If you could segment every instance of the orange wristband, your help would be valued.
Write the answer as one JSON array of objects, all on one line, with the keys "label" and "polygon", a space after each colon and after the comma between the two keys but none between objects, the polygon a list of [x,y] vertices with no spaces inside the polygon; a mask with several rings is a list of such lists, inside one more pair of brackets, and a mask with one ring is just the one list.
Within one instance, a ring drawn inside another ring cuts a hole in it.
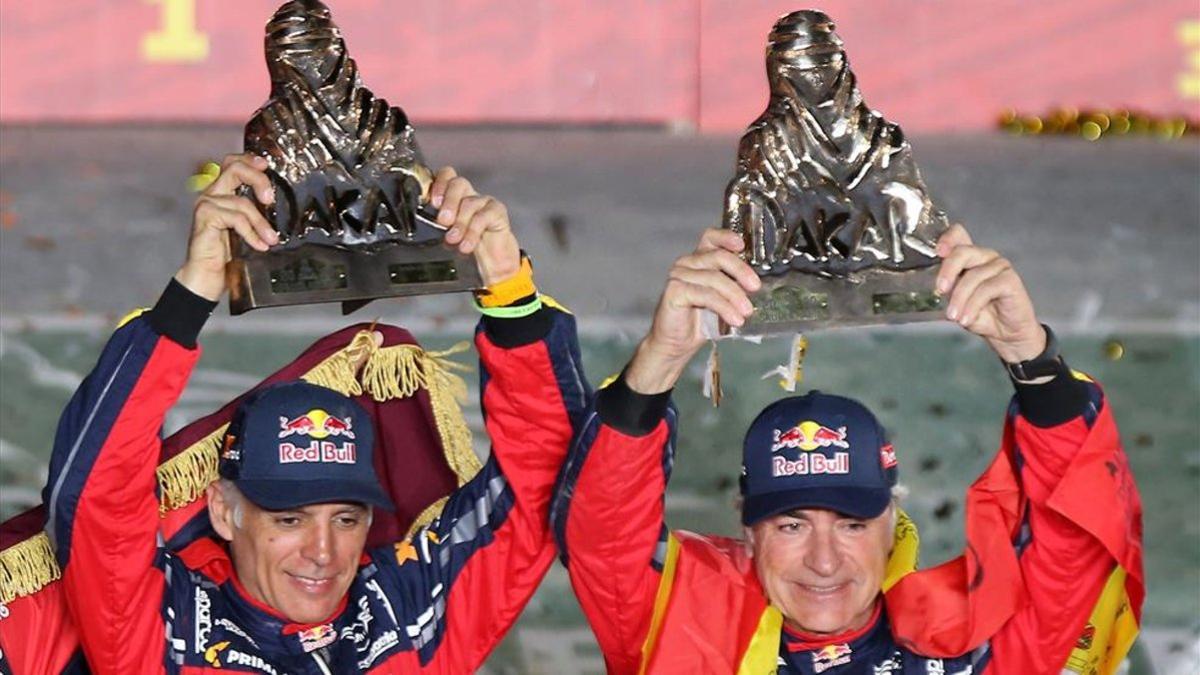
[{"label": "orange wristband", "polygon": [[520,269],[515,275],[505,280],[487,287],[485,291],[478,294],[476,300],[481,307],[490,308],[507,306],[522,298],[535,294],[537,290],[533,280],[533,274],[530,259],[526,256],[522,256]]}]

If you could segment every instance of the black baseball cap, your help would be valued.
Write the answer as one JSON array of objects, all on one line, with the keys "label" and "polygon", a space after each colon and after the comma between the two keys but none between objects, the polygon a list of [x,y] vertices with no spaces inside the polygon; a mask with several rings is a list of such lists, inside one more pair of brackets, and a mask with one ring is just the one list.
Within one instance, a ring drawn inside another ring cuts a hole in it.
[{"label": "black baseball cap", "polygon": [[744,439],[741,485],[743,500],[742,523],[746,525],[798,508],[824,508],[860,518],[874,518],[883,513],[891,498],[891,488],[896,484],[897,472],[895,452],[878,420],[864,405],[852,399],[814,391],[802,396],[785,398],[768,406],[753,421]]},{"label": "black baseball cap", "polygon": [[354,400],[333,390],[302,381],[292,381],[268,386],[250,395],[239,405],[226,432],[219,467],[219,475],[233,481],[244,495],[255,504],[268,510],[283,510],[316,503],[345,502],[368,504],[394,511],[395,507],[380,484],[373,465],[374,426],[367,412]]}]

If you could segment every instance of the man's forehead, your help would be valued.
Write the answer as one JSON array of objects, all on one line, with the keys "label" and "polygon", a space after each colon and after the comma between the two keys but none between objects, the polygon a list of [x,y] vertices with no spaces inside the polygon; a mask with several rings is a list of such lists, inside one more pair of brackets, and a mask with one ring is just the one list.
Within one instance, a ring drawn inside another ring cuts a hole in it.
[{"label": "man's forehead", "polygon": [[[829,518],[867,521],[876,519],[874,518],[866,518],[830,509],[817,507],[811,508],[797,508],[774,516],[774,518],[792,518],[804,520],[811,520],[821,518]],[[877,517],[881,517],[886,514],[886,510]]]},{"label": "man's forehead", "polygon": [[368,507],[362,503],[348,502],[330,502],[324,503],[309,504],[288,509],[272,510],[265,510],[274,513],[299,513],[314,514],[352,512],[362,513],[367,511]]}]

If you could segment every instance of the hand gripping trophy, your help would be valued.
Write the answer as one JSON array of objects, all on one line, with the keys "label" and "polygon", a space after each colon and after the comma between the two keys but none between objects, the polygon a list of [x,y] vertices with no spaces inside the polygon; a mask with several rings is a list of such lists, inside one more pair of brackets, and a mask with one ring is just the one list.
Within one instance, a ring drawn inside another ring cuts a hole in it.
[{"label": "hand gripping trophy", "polygon": [[271,81],[271,99],[252,116],[245,129],[245,151],[266,157],[277,200],[271,205],[257,205],[280,236],[280,243],[264,254],[240,244],[229,267],[231,313],[238,314],[257,307],[339,301],[347,313],[376,297],[470,290],[483,285],[474,262],[441,246],[444,228],[436,223],[436,214],[421,199],[432,179],[405,113],[364,87],[338,27],[333,23],[329,9],[318,0],[293,0],[280,7],[266,26],[265,53]]},{"label": "hand gripping trophy", "polygon": [[783,16],[774,25],[765,54],[771,94],[766,110],[750,125],[740,141],[735,174],[726,191],[723,227],[742,233],[746,243],[745,256],[765,282],[755,298],[756,315],[738,332],[746,334],[784,332],[824,325],[888,323],[936,318],[940,300],[933,293],[936,239],[948,226],[946,215],[932,205],[902,130],[865,105],[831,19],[820,11],[804,10]]}]

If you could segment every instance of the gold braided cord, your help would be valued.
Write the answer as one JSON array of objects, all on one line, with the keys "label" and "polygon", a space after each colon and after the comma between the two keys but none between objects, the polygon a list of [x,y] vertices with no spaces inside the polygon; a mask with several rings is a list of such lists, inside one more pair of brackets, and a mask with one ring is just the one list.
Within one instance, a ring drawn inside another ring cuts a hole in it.
[{"label": "gold braided cord", "polygon": [[160,517],[168,511],[183,507],[198,499],[209,485],[218,478],[219,454],[228,423],[221,425],[212,432],[194,443],[186,449],[158,466],[156,472],[160,494]]},{"label": "gold braided cord", "polygon": [[[368,329],[358,332],[347,346],[328,357],[304,374],[301,379],[310,383],[337,391],[347,396],[358,396],[363,394],[363,388],[357,376],[357,366],[365,358],[369,364],[379,351],[374,339],[373,331]],[[376,400],[388,400],[376,398]]]},{"label": "gold braided cord", "polygon": [[429,525],[440,516],[443,509],[450,496],[445,496],[435,501],[428,506],[417,516],[405,535],[404,539],[411,540],[420,529]]},{"label": "gold braided cord", "polygon": [[38,533],[0,552],[0,604],[8,603],[19,597],[33,594],[45,586],[61,577],[61,572],[54,555],[48,535],[44,532]]},{"label": "gold braided cord", "polygon": [[448,360],[448,356],[469,349],[469,344],[464,342],[442,352],[426,352],[424,360],[424,367],[429,383],[427,389],[430,393],[431,405],[448,464],[458,477],[460,486],[471,479],[481,470],[482,465],[473,448],[472,436],[461,410],[460,402],[466,400],[467,388],[463,378],[453,371],[467,371],[470,367]]}]

